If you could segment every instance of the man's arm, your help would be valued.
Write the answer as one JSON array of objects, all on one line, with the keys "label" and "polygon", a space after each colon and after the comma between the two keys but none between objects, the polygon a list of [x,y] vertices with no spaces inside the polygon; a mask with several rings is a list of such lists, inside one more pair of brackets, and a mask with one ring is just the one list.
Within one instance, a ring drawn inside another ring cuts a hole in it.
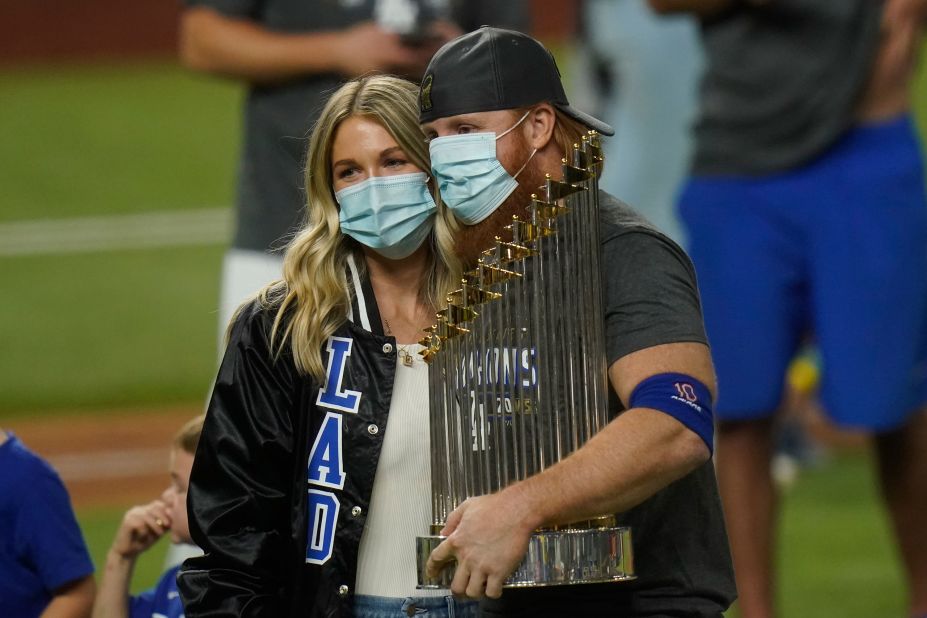
[{"label": "man's arm", "polygon": [[352,77],[372,71],[406,71],[415,67],[424,67],[434,50],[430,48],[413,48],[402,45],[399,36],[385,31],[372,22],[364,22],[342,31],[310,33],[286,33],[273,31],[250,19],[228,16],[208,7],[195,6],[185,10],[181,17],[179,51],[182,63],[190,69],[241,79],[253,83],[270,83],[283,82],[311,74],[334,73]]},{"label": "man's arm", "polygon": [[[545,471],[496,493],[467,500],[450,516],[442,534],[449,536],[432,554],[428,567],[433,570],[446,561],[456,557],[458,564],[452,587],[454,593],[472,597],[501,595],[503,582],[523,558],[531,532],[539,527],[572,522],[630,509],[707,461],[710,456],[709,449],[698,435],[667,414],[652,409],[636,408],[624,412],[573,454]],[[633,390],[642,380],[653,375],[671,372],[687,374],[707,385],[714,393],[715,381],[708,347],[700,343],[671,343],[643,349],[620,358],[608,369],[612,385],[622,401],[628,401]]]},{"label": "man's arm", "polygon": [[857,116],[864,121],[878,121],[893,117],[909,109],[912,98],[911,87],[920,55],[921,43],[927,21],[927,0],[887,0],[884,6],[880,46],[874,59],[869,79],[857,108]]},{"label": "man's arm", "polygon": [[[606,514],[623,512],[639,504],[667,485],[692,471],[711,457],[708,447],[697,434],[666,413],[646,408],[634,408],[623,413],[572,455],[547,471],[528,480],[522,489],[536,511],[534,528],[588,519]],[[676,343],[656,346],[635,352],[616,361],[608,370],[612,386],[622,401],[629,401],[634,388],[647,377],[663,373],[682,373],[698,379],[714,393],[715,381],[709,349],[701,343]]]},{"label": "man's arm", "polygon": [[763,4],[768,0],[647,0],[650,6],[656,13],[665,13],[688,12],[696,14],[703,17],[708,17],[714,15],[730,8],[739,3],[752,4]]},{"label": "man's arm", "polygon": [[68,584],[55,591],[52,600],[40,616],[40,618],[85,618],[90,616],[94,601],[94,597],[96,588],[93,576],[89,575],[74,582]]}]

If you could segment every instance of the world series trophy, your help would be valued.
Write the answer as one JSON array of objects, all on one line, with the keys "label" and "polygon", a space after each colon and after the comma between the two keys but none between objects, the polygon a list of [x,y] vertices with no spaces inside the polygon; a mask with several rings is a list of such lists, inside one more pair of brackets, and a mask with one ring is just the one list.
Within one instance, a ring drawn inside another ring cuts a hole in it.
[{"label": "world series trophy", "polygon": [[[607,375],[600,268],[597,171],[604,161],[596,134],[591,131],[563,162],[563,182],[548,178],[530,204],[528,220],[514,218],[510,227],[511,242],[497,238],[493,247],[484,251],[476,268],[466,274],[461,286],[447,298],[449,302],[423,340],[425,360],[430,364],[429,384],[432,502],[431,536],[417,537],[417,565],[419,588],[448,588],[453,578],[453,564],[431,579],[424,572],[430,552],[443,540],[438,534],[452,511],[468,498],[488,494],[547,469],[570,454],[607,424]],[[613,515],[604,515],[593,520],[537,530],[531,535],[525,559],[505,582],[503,587],[526,587],[634,580],[630,528],[617,526]]]}]

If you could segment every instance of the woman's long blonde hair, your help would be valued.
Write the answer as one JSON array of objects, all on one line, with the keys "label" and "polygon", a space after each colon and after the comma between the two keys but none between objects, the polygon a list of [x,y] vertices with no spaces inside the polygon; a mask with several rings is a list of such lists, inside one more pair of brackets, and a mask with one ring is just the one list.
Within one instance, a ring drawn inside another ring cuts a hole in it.
[{"label": "woman's long blonde hair", "polygon": [[[365,262],[359,244],[341,233],[338,208],[334,197],[332,167],[332,146],[339,124],[353,115],[368,118],[383,126],[397,142],[412,163],[430,175],[431,168],[428,147],[418,121],[418,87],[410,82],[393,76],[367,76],[350,81],[334,93],[325,106],[312,132],[305,176],[307,199],[307,222],[287,246],[283,267],[283,279],[264,288],[257,296],[264,307],[277,308],[271,336],[271,345],[278,356],[288,341],[297,369],[301,372],[322,380],[325,372],[321,354],[323,344],[347,318],[352,291],[346,279],[347,257],[352,253],[359,269],[364,268]],[[436,310],[446,305],[445,298],[459,280],[460,264],[454,253],[453,239],[458,227],[455,219],[442,204],[434,182],[430,184],[438,210],[433,231],[428,240],[430,261],[420,286],[420,301]]]}]

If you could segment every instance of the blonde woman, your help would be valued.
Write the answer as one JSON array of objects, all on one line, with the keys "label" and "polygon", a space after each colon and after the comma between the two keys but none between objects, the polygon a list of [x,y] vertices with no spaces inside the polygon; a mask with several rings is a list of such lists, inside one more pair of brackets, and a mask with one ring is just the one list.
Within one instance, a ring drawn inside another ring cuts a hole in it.
[{"label": "blonde woman", "polygon": [[337,91],[326,104],[310,140],[307,170],[308,222],[286,250],[283,280],[266,287],[255,301],[242,307],[231,326],[228,348],[218,375],[192,473],[188,501],[191,535],[207,553],[186,562],[179,579],[187,616],[398,617],[426,613],[430,617],[476,615],[474,606],[456,601],[445,591],[428,598],[415,589],[414,538],[427,530],[430,519],[427,402],[427,367],[418,354],[418,341],[459,275],[452,242],[455,220],[443,209],[431,178],[427,144],[418,124],[417,87],[398,78],[379,76],[353,80]]}]

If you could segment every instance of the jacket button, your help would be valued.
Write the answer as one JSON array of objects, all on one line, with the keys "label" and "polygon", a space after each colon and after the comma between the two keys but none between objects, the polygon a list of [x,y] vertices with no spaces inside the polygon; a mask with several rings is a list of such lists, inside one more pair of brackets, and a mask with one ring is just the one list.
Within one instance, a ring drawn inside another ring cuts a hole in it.
[{"label": "jacket button", "polygon": [[377,425],[375,424],[370,424],[367,429],[369,434],[374,435],[378,434],[379,429]]},{"label": "jacket button", "polygon": [[338,589],[338,595],[342,597],[346,597],[348,595],[349,591],[349,587],[346,585],[341,585]]},{"label": "jacket button", "polygon": [[393,351],[393,347],[391,343],[385,343],[382,348],[382,349],[385,354],[389,354]]},{"label": "jacket button", "polygon": [[351,512],[352,516],[356,517],[360,515],[362,511],[361,507],[357,506],[354,506],[351,510]]}]

